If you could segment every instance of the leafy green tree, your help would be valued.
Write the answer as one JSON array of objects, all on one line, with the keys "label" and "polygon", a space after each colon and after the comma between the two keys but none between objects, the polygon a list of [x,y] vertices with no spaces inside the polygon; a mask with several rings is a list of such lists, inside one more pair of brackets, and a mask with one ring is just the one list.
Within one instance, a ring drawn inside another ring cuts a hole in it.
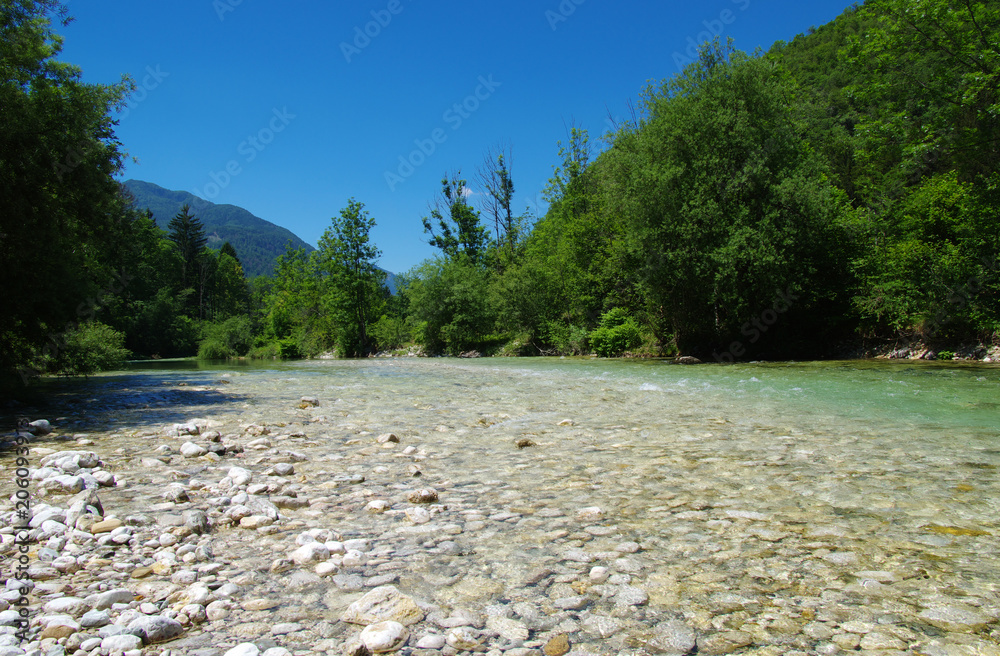
[{"label": "leafy green tree", "polygon": [[629,218],[631,246],[646,260],[641,270],[646,299],[663,320],[658,329],[672,333],[681,348],[698,351],[739,337],[750,321],[770,310],[781,294],[798,297],[794,309],[772,333],[795,334],[802,322],[823,307],[828,311],[847,301],[836,293],[845,277],[847,235],[841,227],[849,213],[843,194],[831,185],[822,164],[802,139],[787,102],[792,92],[786,77],[769,61],[729,51],[717,42],[703,49],[699,60],[657,89],[650,89],[645,96],[645,115],[638,130],[620,134],[609,153],[610,182],[607,186],[609,210]]},{"label": "leafy green tree", "polygon": [[217,320],[248,312],[249,290],[243,269],[234,249],[229,242],[225,242],[215,261],[215,268],[210,295],[212,308],[211,315]]},{"label": "leafy green tree", "polygon": [[462,254],[454,259],[439,258],[425,262],[414,271],[407,291],[410,301],[411,316],[417,324],[418,340],[431,353],[447,353],[453,355],[480,347],[495,327],[495,316],[489,302],[489,274],[481,267]]},{"label": "leafy green tree", "polygon": [[352,198],[319,240],[318,260],[329,274],[331,305],[336,317],[337,327],[337,340],[342,356],[366,355],[370,349],[369,328],[376,319],[384,294],[385,275],[375,264],[382,253],[370,241],[370,232],[376,222],[364,209],[364,205]]},{"label": "leafy green tree", "polygon": [[106,260],[119,238],[124,205],[114,176],[122,169],[123,157],[110,112],[122,104],[133,85],[126,77],[117,85],[94,85],[81,82],[81,69],[57,60],[64,40],[55,33],[53,21],[67,25],[66,7],[56,0],[6,0],[0,3],[0,111],[4,121],[0,136],[0,284],[8,310],[0,314],[0,371],[10,372],[27,361],[32,353],[68,324],[92,319],[94,304],[121,281]]},{"label": "leafy green tree", "polygon": [[[432,235],[429,244],[442,250],[445,255],[454,260],[462,254],[475,264],[482,262],[487,250],[487,230],[481,223],[480,214],[468,203],[466,181],[461,178],[460,172],[450,178],[446,177],[442,180],[442,188],[441,197],[429,216],[422,219],[425,233]],[[438,226],[435,232],[434,221]]]},{"label": "leafy green tree", "polygon": [[878,149],[891,159],[902,158],[905,173],[912,176],[954,166],[965,181],[979,176],[996,177],[1000,159],[1000,54],[1000,5],[984,0],[870,0],[860,11],[874,19],[872,27],[852,40],[853,65],[876,74],[852,90],[882,110],[862,126],[876,138]]}]

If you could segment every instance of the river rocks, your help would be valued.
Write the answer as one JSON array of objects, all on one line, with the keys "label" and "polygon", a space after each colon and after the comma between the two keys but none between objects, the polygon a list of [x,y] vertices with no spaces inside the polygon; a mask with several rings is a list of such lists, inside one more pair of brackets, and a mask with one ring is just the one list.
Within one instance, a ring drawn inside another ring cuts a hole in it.
[{"label": "river rocks", "polygon": [[448,631],[446,635],[446,641],[447,645],[459,651],[477,651],[481,650],[483,646],[476,633],[471,627],[456,627]]},{"label": "river rocks", "polygon": [[950,606],[939,606],[928,608],[919,614],[920,619],[941,629],[949,631],[969,633],[983,629],[992,619],[974,609],[957,605]]},{"label": "river rocks", "polygon": [[330,551],[325,544],[315,542],[311,542],[300,547],[291,553],[291,558],[293,562],[300,566],[313,564],[329,560],[330,556]]},{"label": "river rocks", "polygon": [[438,493],[436,490],[424,488],[412,491],[407,494],[407,499],[410,503],[419,504],[429,504],[436,503],[439,498]]},{"label": "river rocks", "polygon": [[27,429],[33,436],[44,436],[50,434],[52,431],[52,425],[48,420],[40,419],[27,423]]},{"label": "river rocks", "polygon": [[145,644],[154,644],[171,640],[183,633],[183,628],[180,623],[168,617],[155,615],[144,617],[140,617],[127,624],[127,632],[140,637]]},{"label": "river rocks", "polygon": [[708,656],[717,656],[731,653],[753,644],[753,635],[742,631],[726,631],[699,638],[697,642],[698,646],[698,653]]},{"label": "river rocks", "polygon": [[424,613],[411,598],[401,593],[393,586],[381,586],[370,591],[360,599],[351,604],[341,616],[341,621],[359,624],[372,624],[388,621],[395,621],[407,626],[415,624],[424,618]]},{"label": "river rocks", "polygon": [[135,596],[133,592],[127,589],[121,588],[88,596],[85,601],[93,610],[102,610],[110,608],[117,603],[128,603],[134,600]]},{"label": "river rocks", "polygon": [[563,656],[570,652],[570,644],[569,637],[565,634],[559,634],[549,639],[543,646],[542,651],[545,656]]},{"label": "river rocks", "polygon": [[[636,404],[616,375],[580,383],[587,405],[516,374],[516,384],[493,386],[494,369],[475,368],[475,373],[447,369],[408,398],[387,389],[405,378],[330,385],[341,398],[324,402],[326,416],[290,407],[318,378],[272,384],[250,401],[220,408],[219,420],[191,420],[201,433],[163,440],[167,419],[142,418],[126,437],[89,431],[104,452],[38,450],[31,471],[34,483],[66,475],[83,479],[83,492],[35,499],[31,523],[33,641],[22,650],[40,656],[60,647],[68,654],[109,656],[101,641],[117,638],[124,651],[219,656],[235,648],[267,656],[313,653],[487,654],[497,656],[730,653],[767,656],[848,652],[961,656],[995,651],[997,601],[992,572],[992,520],[985,515],[998,461],[987,448],[960,454],[922,448],[919,439],[903,446],[855,424],[826,433],[801,429],[799,419],[734,421],[730,405],[713,405],[711,392],[698,388],[705,407],[684,404],[684,386],[670,388],[671,412],[644,397],[668,393],[661,377]],[[149,647],[129,628],[142,621],[170,621],[176,636]],[[15,626],[17,591],[0,589],[0,622]],[[10,510],[0,517],[0,557],[14,556]],[[512,448],[520,438],[539,442],[545,450]],[[554,426],[566,415],[579,417],[573,427]],[[208,450],[199,457],[187,444]]]},{"label": "river rocks", "polygon": [[180,453],[187,458],[195,458],[203,456],[208,453],[208,449],[202,446],[189,442],[185,442],[180,448]]},{"label": "river rocks", "polygon": [[486,625],[487,629],[496,633],[505,639],[514,642],[522,642],[528,639],[529,635],[529,630],[523,622],[503,617],[491,616],[487,618]]},{"label": "river rocks", "polygon": [[224,656],[260,656],[261,653],[259,648],[254,643],[242,643],[226,651]]},{"label": "river rocks", "polygon": [[654,652],[664,654],[668,656],[683,656],[692,652],[696,646],[696,634],[689,626],[678,620],[669,620],[655,626],[652,635],[647,642]]},{"label": "river rocks", "polygon": [[383,653],[397,650],[405,643],[410,633],[403,624],[393,621],[384,621],[366,627],[360,634],[360,641],[370,651],[374,653]]},{"label": "river rocks", "polygon": [[140,649],[143,645],[143,640],[139,637],[128,634],[116,635],[105,637],[100,642],[100,647],[101,651],[110,656],[118,656],[126,652]]}]

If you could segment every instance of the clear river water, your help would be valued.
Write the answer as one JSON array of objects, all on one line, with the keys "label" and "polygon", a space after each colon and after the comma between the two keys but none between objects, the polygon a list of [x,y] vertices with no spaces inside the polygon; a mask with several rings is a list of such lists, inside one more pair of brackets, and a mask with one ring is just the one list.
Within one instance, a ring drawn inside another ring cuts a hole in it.
[{"label": "clear river water", "polygon": [[[835,628],[852,618],[887,625],[901,645],[948,644],[948,633],[919,618],[930,609],[964,607],[995,618],[1000,599],[1000,365],[871,361],[680,366],[662,361],[545,359],[393,359],[272,363],[150,363],[80,381],[47,381],[52,423],[95,438],[105,460],[154,448],[172,424],[203,416],[219,422],[221,433],[238,433],[249,424],[277,426],[270,437],[302,427],[312,463],[302,470],[314,481],[346,474],[363,474],[372,488],[348,511],[327,513],[344,535],[395,536],[394,555],[407,561],[398,585],[432,602],[471,606],[580,594],[572,568],[585,573],[595,564],[615,562],[619,579],[648,593],[648,602],[604,613],[626,627],[680,616],[700,632],[741,631],[765,645],[793,623],[798,648],[810,650],[830,641],[822,631],[800,633],[811,621]],[[363,501],[413,484],[399,475],[401,462],[419,465],[422,484],[439,489],[443,510],[423,529],[363,513]],[[525,580],[544,566],[566,575],[545,592],[532,592]],[[415,460],[375,443],[374,436],[390,432],[420,451]],[[607,555],[625,540],[642,546],[620,564]],[[995,647],[997,625],[965,631]],[[609,638],[577,616],[584,637]],[[318,408],[298,408],[302,396],[318,397]],[[608,630],[626,645],[628,630]]]}]

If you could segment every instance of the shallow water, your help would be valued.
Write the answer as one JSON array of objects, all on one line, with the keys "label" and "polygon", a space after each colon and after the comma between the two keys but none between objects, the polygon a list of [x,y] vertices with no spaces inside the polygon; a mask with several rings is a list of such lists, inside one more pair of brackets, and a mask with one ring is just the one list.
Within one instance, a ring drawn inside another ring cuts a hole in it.
[{"label": "shallow water", "polygon": [[[647,608],[630,614],[640,622],[678,613],[699,629],[739,629],[757,635],[768,628],[766,609],[782,608],[803,622],[828,608],[853,608],[867,618],[915,616],[923,606],[959,600],[990,612],[999,607],[1000,457],[1000,366],[932,363],[854,362],[680,366],[665,363],[581,359],[455,360],[397,359],[250,364],[161,363],[77,382],[50,381],[50,399],[68,431],[96,436],[102,456],[118,445],[132,455],[160,443],[134,437],[166,434],[164,426],[206,416],[234,431],[250,423],[306,427],[313,479],[348,473],[364,474],[369,496],[414,485],[396,474],[403,455],[352,441],[390,431],[424,451],[421,484],[440,489],[443,511],[426,527],[409,527],[357,511],[365,502],[344,498],[350,512],[329,514],[344,535],[396,536],[396,555],[408,563],[399,585],[425,598],[487,604],[529,598],[524,579],[541,567],[586,572],[626,540],[643,547],[617,570],[650,594]],[[736,590],[750,599],[722,621],[715,594]],[[296,408],[303,395],[319,397],[319,409]],[[460,544],[456,554],[435,548],[442,539]],[[579,510],[595,506],[601,517],[580,520]],[[595,560],[566,555],[573,549],[584,549]],[[518,449],[518,439],[530,439],[535,445]]]}]

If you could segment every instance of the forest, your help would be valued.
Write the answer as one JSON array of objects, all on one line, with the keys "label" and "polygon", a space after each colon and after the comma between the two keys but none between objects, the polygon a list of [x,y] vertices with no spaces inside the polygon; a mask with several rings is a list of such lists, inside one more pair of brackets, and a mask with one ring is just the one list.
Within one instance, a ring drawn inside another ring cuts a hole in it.
[{"label": "forest", "polygon": [[665,356],[684,354],[711,361],[838,357],[860,344],[918,342],[944,354],[962,344],[1000,344],[1000,4],[973,0],[873,0],[851,8],[834,21],[763,52],[745,53],[719,41],[703,44],[698,58],[681,72],[641,91],[629,119],[601,136],[575,125],[557,149],[544,217],[513,207],[517,155],[501,140],[485,147],[483,161],[444,175],[427,216],[415,218],[439,254],[399,277],[398,293],[389,294],[370,233],[375,221],[357,199],[345,200],[312,254],[289,247],[271,275],[247,279],[235,248],[208,249],[200,220],[187,208],[162,227],[117,182],[124,163],[113,116],[133,88],[129,78],[110,86],[84,84],[79,69],[58,60],[62,40],[56,30],[67,9],[58,0],[0,2],[1,111],[6,129],[0,133],[0,285],[9,299],[0,322],[0,372],[21,383],[46,373],[81,374],[118,367],[126,359],[185,357],[228,358],[360,357],[397,350],[427,354]]}]

